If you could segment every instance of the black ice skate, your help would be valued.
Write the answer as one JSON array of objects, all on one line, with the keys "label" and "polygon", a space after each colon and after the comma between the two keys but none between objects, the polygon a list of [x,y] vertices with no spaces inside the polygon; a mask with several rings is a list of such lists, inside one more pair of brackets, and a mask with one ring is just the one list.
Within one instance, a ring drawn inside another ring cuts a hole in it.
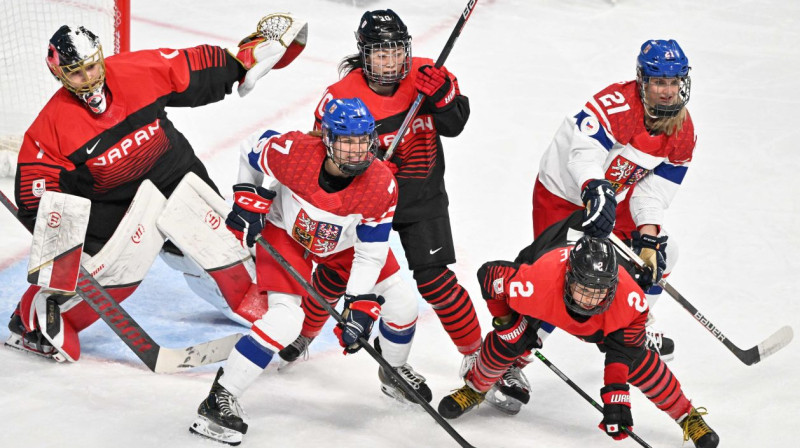
[{"label": "black ice skate", "polygon": [[308,348],[310,343],[315,339],[301,335],[300,335],[289,345],[279,351],[280,363],[278,369],[281,370],[288,368],[302,355],[304,360],[308,358]]},{"label": "black ice skate", "polygon": [[519,413],[523,405],[529,403],[531,386],[528,380],[519,366],[512,365],[486,394],[486,402],[500,411],[510,415],[515,415]]},{"label": "black ice skate", "polygon": [[438,411],[444,418],[451,419],[457,418],[480,404],[484,399],[486,394],[478,392],[473,389],[466,383],[464,386],[443,398],[440,402],[438,407]]},{"label": "black ice skate", "polygon": [[208,396],[198,407],[198,416],[189,428],[190,432],[224,443],[235,446],[240,444],[243,436],[247,431],[248,426],[241,417],[242,411],[236,398],[218,383],[224,369],[220,368],[215,379]]},{"label": "black ice skate", "polygon": [[684,432],[684,441],[692,440],[696,448],[716,448],[719,443],[719,436],[707,425],[702,416],[708,414],[705,408],[698,408],[692,407],[688,415],[678,422]]},{"label": "black ice skate", "polygon": [[675,344],[671,338],[665,337],[663,332],[654,330],[649,327],[646,327],[646,338],[645,347],[650,350],[659,354],[661,359],[666,362],[671,361],[674,357]]},{"label": "black ice skate", "polygon": [[[432,399],[432,392],[426,382],[426,378],[419,374],[407,363],[401,366],[392,368],[398,375],[427,402],[430,403]],[[378,374],[381,385],[381,389],[384,394],[398,400],[413,403],[418,403],[414,396],[408,393],[382,367],[379,367]],[[381,353],[379,339],[374,339],[374,345],[377,351]]]},{"label": "black ice skate", "polygon": [[43,357],[51,360],[56,351],[52,345],[42,334],[38,329],[30,332],[25,332],[25,328],[19,315],[15,313],[12,316],[8,326],[10,333],[9,337],[5,343],[6,346],[28,353]]}]

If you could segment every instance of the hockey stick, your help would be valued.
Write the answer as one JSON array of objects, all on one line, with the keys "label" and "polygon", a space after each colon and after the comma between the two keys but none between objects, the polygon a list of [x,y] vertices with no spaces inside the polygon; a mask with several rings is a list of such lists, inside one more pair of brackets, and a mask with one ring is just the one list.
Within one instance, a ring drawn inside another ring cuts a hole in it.
[{"label": "hockey stick", "polygon": [[[77,284],[76,292],[152,372],[159,373],[172,373],[191,368],[214,363],[225,360],[242,334],[238,333],[185,348],[167,348],[159,345],[145,331],[85,268],[81,265]],[[18,209],[1,190],[0,200],[14,217],[18,218]]]},{"label": "hockey stick", "polygon": [[[365,337],[359,337],[358,342],[378,363],[384,370],[407,394],[412,396],[425,410],[462,448],[474,448],[424,399],[420,396],[418,392],[407,384],[383,357],[369,343]],[[344,325],[346,323],[344,319],[282,255],[270,244],[260,236],[256,236],[256,242],[270,254],[308,293],[311,297],[335,319],[337,323]]]},{"label": "hockey stick", "polygon": [[[458,21],[443,49],[435,63],[435,68],[440,68],[448,57],[455,43],[467,21],[471,15],[478,1],[479,0],[469,0],[468,4],[460,16]],[[383,160],[389,160],[402,138],[411,121],[413,120],[421,106],[424,94],[419,92],[404,120],[395,135],[395,137],[383,157]]]},{"label": "hockey stick", "polygon": [[[603,407],[599,404],[552,363],[541,353],[539,351],[535,351],[535,356],[542,361],[545,365],[565,382],[574,390],[579,393],[582,397],[599,411],[603,414]],[[648,448],[652,448],[650,445],[628,428],[623,426],[622,428],[625,433],[642,446]]]},{"label": "hockey stick", "polygon": [[[790,343],[793,338],[793,329],[789,326],[783,326],[769,337],[754,347],[744,350],[738,347],[723,334],[721,330],[717,327],[672,286],[663,277],[658,283],[663,289],[713,335],[729,349],[740,361],[749,366],[757,363],[778,351]],[[632,249],[612,233],[609,238],[621,253],[629,259],[640,269],[645,269],[645,264]]]}]

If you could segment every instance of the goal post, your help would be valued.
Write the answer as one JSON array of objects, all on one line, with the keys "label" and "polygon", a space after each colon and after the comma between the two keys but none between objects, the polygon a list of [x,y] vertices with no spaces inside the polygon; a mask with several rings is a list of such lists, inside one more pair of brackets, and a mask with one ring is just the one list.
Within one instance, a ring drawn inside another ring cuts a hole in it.
[{"label": "goal post", "polygon": [[3,10],[0,20],[0,93],[0,176],[14,176],[17,156],[23,135],[44,105],[61,85],[48,70],[45,61],[49,39],[61,25],[83,25],[99,36],[105,56],[130,50],[130,0],[2,0]]}]

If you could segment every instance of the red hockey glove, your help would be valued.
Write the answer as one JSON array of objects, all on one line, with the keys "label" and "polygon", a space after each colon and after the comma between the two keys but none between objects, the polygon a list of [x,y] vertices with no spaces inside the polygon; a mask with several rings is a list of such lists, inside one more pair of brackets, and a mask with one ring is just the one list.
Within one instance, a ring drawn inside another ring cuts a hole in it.
[{"label": "red hockey glove", "polygon": [[600,238],[606,238],[613,230],[616,217],[616,208],[617,204],[615,192],[610,182],[604,179],[597,179],[587,182],[582,191],[581,198],[585,206],[583,214],[583,219],[582,224],[584,233],[588,236]]},{"label": "red hockey glove", "polygon": [[344,349],[343,354],[351,354],[356,352],[361,349],[361,345],[358,340],[361,336],[366,340],[369,338],[373,324],[380,314],[381,310],[381,305],[386,301],[381,295],[369,294],[354,296],[346,294],[342,297],[345,299],[344,309],[342,316],[345,320],[345,324],[337,324],[334,330],[340,344]]},{"label": "red hockey glove", "polygon": [[447,70],[443,68],[438,68],[429,65],[425,65],[419,68],[415,81],[415,88],[421,93],[429,97],[434,105],[437,109],[442,109],[446,107],[452,102],[456,95],[455,86],[451,81]]},{"label": "red hockey glove", "polygon": [[611,384],[601,389],[601,396],[604,404],[603,411],[604,418],[598,427],[608,435],[616,440],[621,440],[629,436],[622,428],[633,429],[633,422],[631,412],[631,405],[628,384]]},{"label": "red hockey glove", "polygon": [[231,212],[227,215],[226,225],[237,238],[249,247],[253,246],[256,238],[263,230],[272,202],[276,195],[274,191],[252,184],[242,183],[233,186],[234,194],[234,203]]}]

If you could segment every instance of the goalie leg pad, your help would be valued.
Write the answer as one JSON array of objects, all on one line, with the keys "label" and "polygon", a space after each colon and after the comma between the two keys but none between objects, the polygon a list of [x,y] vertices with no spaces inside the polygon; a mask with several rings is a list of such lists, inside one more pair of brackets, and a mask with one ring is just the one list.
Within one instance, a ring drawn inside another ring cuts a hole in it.
[{"label": "goalie leg pad", "polygon": [[[158,221],[158,227],[183,253],[183,258],[174,254],[161,254],[168,264],[184,272],[190,288],[233,320],[248,325],[263,314],[266,308],[252,309],[253,303],[248,303],[247,308],[242,308],[244,301],[254,298],[249,294],[255,275],[255,265],[250,254],[224,225],[224,217],[231,210],[223,199],[195,174],[189,173],[184,177],[167,202]],[[239,314],[239,308],[251,310],[249,313]]]},{"label": "goalie leg pad", "polygon": [[61,315],[60,305],[69,301],[69,297],[57,294],[49,294],[41,291],[34,297],[34,304],[39,327],[43,335],[53,346],[57,352],[53,354],[53,359],[59,362],[76,362],[80,356],[80,344],[77,332],[71,323]]},{"label": "goalie leg pad", "polygon": [[418,307],[416,297],[416,292],[410,285],[403,281],[399,273],[395,273],[377,284],[374,289],[375,294],[381,295],[385,298],[385,302],[382,306],[378,337],[383,356],[389,364],[395,367],[401,366],[407,362],[415,333],[416,323],[418,316]]}]

